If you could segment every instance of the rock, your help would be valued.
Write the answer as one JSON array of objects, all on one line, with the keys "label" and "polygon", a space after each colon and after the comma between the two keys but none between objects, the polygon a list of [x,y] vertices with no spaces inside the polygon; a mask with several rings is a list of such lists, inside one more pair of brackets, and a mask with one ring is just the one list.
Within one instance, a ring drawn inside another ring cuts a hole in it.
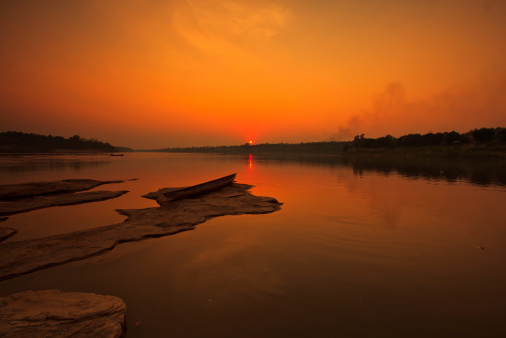
[{"label": "rock", "polygon": [[120,299],[113,296],[99,295],[91,293],[69,292],[64,292],[57,290],[46,290],[44,291],[29,291],[15,294],[0,298],[0,336],[5,337],[116,337],[124,337],[126,329],[125,317],[126,313],[126,304]]},{"label": "rock", "polygon": [[156,199],[160,207],[137,209],[118,210],[118,212],[128,217],[123,223],[38,239],[6,243],[0,243],[0,280],[8,279],[43,269],[102,254],[112,249],[117,245],[122,243],[175,234],[187,230],[193,230],[197,225],[217,216],[247,214],[262,214],[274,212],[280,209],[282,204],[270,197],[253,196],[249,191],[252,186],[236,183],[216,191],[195,198],[172,201],[167,201],[163,194],[164,189],[154,193],[148,194],[150,198]]},{"label": "rock", "polygon": [[38,196],[52,194],[72,193],[89,190],[96,187],[104,184],[117,183],[121,183],[125,180],[100,181],[88,179],[69,179],[65,180],[44,182],[37,182],[17,184],[0,185],[0,199],[2,200],[16,198],[22,198],[34,196]]},{"label": "rock", "polygon": [[0,200],[0,215],[10,215],[50,207],[72,205],[101,201],[118,197],[129,192],[127,191],[92,191],[94,192],[74,193],[66,193],[53,195],[35,196],[24,198],[20,198],[13,200]]},{"label": "rock", "polygon": [[11,237],[17,233],[17,230],[9,228],[0,227],[0,242],[5,240]]},{"label": "rock", "polygon": [[118,197],[129,191],[97,191],[75,194],[78,192],[88,190],[104,184],[117,183],[121,183],[125,180],[103,181],[99,181],[88,179],[70,179],[66,180],[43,182],[38,182],[18,184],[0,185],[0,216],[9,215],[50,207],[57,206],[73,205],[78,204],[105,200]]}]

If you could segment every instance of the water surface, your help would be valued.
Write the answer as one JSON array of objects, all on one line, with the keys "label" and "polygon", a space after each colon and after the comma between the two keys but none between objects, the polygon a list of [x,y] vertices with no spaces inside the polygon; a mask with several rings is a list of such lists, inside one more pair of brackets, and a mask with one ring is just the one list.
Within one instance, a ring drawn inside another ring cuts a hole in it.
[{"label": "water surface", "polygon": [[225,216],[211,220],[190,231],[167,237],[123,244],[105,255],[45,270],[0,283],[0,295],[29,290],[55,289],[109,294],[121,297],[127,305],[128,337],[194,337],[201,336],[230,337],[389,336],[450,337],[502,336],[505,332],[506,302],[506,196],[504,163],[492,162],[469,163],[456,161],[343,159],[329,156],[298,157],[274,157],[147,153],[132,153],[119,158],[102,155],[32,155],[0,157],[0,184],[74,178],[88,178],[102,180],[139,178],[135,181],[98,187],[94,190],[130,190],[128,194],[112,200],[74,206],[50,208],[12,216],[1,225],[18,229],[19,233],[8,241],[30,239],[121,222],[125,219],[113,210],[120,208],[141,208],[157,205],[154,201],[141,198],[143,194],[165,187],[186,186],[237,172],[237,181],[254,185],[253,194],[274,197],[284,204],[281,211],[265,215]]}]

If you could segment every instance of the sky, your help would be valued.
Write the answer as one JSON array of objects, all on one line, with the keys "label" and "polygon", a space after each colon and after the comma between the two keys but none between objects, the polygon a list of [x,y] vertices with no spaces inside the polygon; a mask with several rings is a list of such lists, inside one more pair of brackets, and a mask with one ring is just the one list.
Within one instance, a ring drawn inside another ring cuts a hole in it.
[{"label": "sky", "polygon": [[495,0],[124,0],[0,0],[0,131],[16,131],[68,137],[75,135],[138,149],[214,145],[238,145],[251,140],[255,143],[290,143],[352,139],[360,133],[368,137],[451,131],[465,132],[480,127],[506,127],[506,1]]}]

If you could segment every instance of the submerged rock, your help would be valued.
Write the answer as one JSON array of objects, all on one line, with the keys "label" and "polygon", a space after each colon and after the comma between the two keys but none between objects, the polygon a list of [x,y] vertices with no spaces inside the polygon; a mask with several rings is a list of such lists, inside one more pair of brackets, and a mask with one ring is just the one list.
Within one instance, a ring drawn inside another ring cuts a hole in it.
[{"label": "submerged rock", "polygon": [[99,295],[91,293],[69,292],[64,292],[57,290],[46,290],[44,291],[29,291],[15,294],[0,298],[0,336],[5,337],[68,337],[72,336],[79,337],[124,337],[126,329],[125,315],[126,311],[126,305],[121,299],[113,296]]},{"label": "submerged rock", "polygon": [[160,206],[142,209],[125,209],[117,211],[128,218],[122,223],[44,238],[8,243],[0,243],[0,280],[8,279],[43,269],[94,256],[104,253],[112,249],[117,245],[126,242],[137,241],[153,237],[159,237],[194,229],[196,225],[218,216],[246,214],[262,214],[274,212],[280,209],[282,204],[270,197],[253,196],[248,190],[253,186],[235,183],[219,190],[202,195],[197,198],[191,198],[174,201],[167,200],[163,194],[168,189],[162,189],[144,196],[157,200]]}]

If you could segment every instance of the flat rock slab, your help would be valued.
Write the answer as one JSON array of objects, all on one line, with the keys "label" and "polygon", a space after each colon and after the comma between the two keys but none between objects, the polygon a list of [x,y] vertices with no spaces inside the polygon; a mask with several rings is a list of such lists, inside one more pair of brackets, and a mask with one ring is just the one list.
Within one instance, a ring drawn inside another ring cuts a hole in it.
[{"label": "flat rock slab", "polygon": [[125,316],[126,312],[126,305],[121,299],[113,296],[99,295],[91,293],[69,292],[64,292],[57,290],[47,290],[43,291],[29,291],[15,294],[0,298],[0,337],[114,337],[124,337],[126,328]]},{"label": "flat rock slab", "polygon": [[7,243],[0,243],[0,280],[8,279],[43,269],[87,258],[101,254],[113,249],[116,245],[126,242],[139,241],[147,238],[164,236],[194,229],[196,225],[218,216],[248,214],[262,214],[274,212],[280,209],[282,204],[270,197],[253,196],[248,190],[253,186],[236,183],[216,191],[194,198],[171,201],[166,200],[163,194],[166,189],[146,195],[145,197],[156,199],[160,207],[140,209],[123,209],[117,211],[128,217],[123,223],[38,239]]},{"label": "flat rock slab", "polygon": [[121,183],[125,181],[123,180],[100,181],[89,179],[69,179],[65,180],[42,182],[36,182],[17,184],[0,185],[0,200],[10,199],[53,194],[72,193],[89,190],[104,184],[117,183]]},{"label": "flat rock slab", "polygon": [[0,200],[0,215],[11,215],[24,212],[51,207],[73,205],[101,201],[119,197],[120,196],[127,193],[129,191],[92,191],[94,192],[72,193],[66,193],[54,195],[33,196],[25,198],[19,198],[15,200]]},{"label": "flat rock slab", "polygon": [[44,182],[38,182],[18,184],[0,185],[0,216],[10,215],[49,207],[71,205],[101,201],[118,197],[129,191],[97,191],[81,193],[76,193],[88,190],[104,184],[117,183],[121,183],[125,180],[104,181],[100,181],[88,179],[71,179],[67,180]]}]

